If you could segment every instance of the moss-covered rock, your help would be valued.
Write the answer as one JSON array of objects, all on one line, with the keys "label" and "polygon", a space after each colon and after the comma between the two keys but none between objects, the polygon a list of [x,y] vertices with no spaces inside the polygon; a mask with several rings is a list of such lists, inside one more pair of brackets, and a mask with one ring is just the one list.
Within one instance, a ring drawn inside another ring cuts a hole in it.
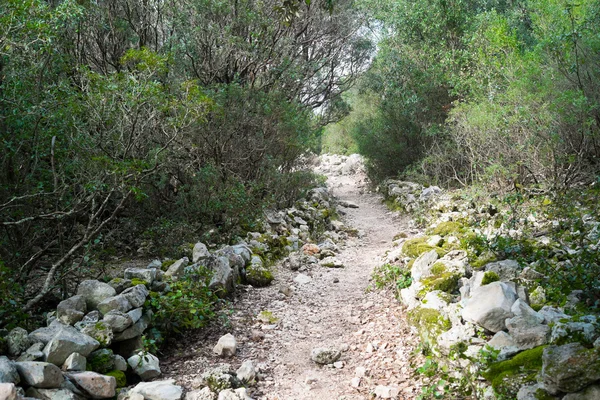
[{"label": "moss-covered rock", "polygon": [[464,230],[463,226],[460,223],[452,221],[444,222],[439,224],[432,230],[432,234],[441,236],[443,237],[451,234],[456,235],[460,233]]},{"label": "moss-covered rock", "polygon": [[437,290],[447,293],[451,293],[457,290],[459,281],[462,276],[462,274],[456,271],[449,270],[443,262],[436,262],[431,269],[431,275],[421,279],[423,289],[419,292],[419,296],[422,298],[429,292]]},{"label": "moss-covered rock", "polygon": [[140,285],[148,286],[148,282],[144,280],[136,278],[133,278],[131,281],[132,286],[136,286],[142,284]]},{"label": "moss-covered rock", "polygon": [[246,278],[247,282],[256,287],[262,287],[267,286],[273,281],[274,277],[272,272],[268,266],[266,265],[261,257],[255,254],[252,257],[250,264],[246,269]]},{"label": "moss-covered rock", "polygon": [[452,327],[451,321],[439,311],[434,309],[421,307],[417,307],[410,311],[407,316],[409,323],[416,327],[422,340],[432,348],[436,348],[439,335],[451,329]]},{"label": "moss-covered rock", "polygon": [[536,377],[542,367],[542,357],[545,346],[540,346],[533,349],[527,350],[518,354],[512,359],[492,364],[487,370],[482,373],[482,376],[490,382],[497,393],[508,398],[515,398],[520,387],[527,384],[536,382]]},{"label": "moss-covered rock", "polygon": [[497,261],[497,258],[494,253],[493,253],[489,251],[483,251],[482,253],[470,262],[471,267],[476,270],[479,270],[489,263]]},{"label": "moss-covered rock", "polygon": [[500,278],[496,272],[492,271],[486,271],[483,276],[481,284],[482,286],[487,285],[493,282],[499,281],[501,279]]},{"label": "moss-covered rock", "polygon": [[409,257],[414,258],[418,257],[422,254],[429,251],[434,250],[437,252],[439,257],[443,257],[446,253],[446,251],[440,247],[432,246],[426,243],[429,237],[426,236],[410,239],[404,242],[402,248],[403,253]]},{"label": "moss-covered rock", "polygon": [[114,377],[116,380],[116,385],[119,389],[120,388],[127,386],[127,382],[125,373],[123,371],[117,370],[113,370],[111,371],[106,373],[105,375]]},{"label": "moss-covered rock", "polygon": [[109,371],[113,370],[115,366],[114,361],[114,355],[112,350],[108,349],[101,349],[91,353],[88,357],[86,366],[87,370],[93,371],[102,374],[104,374]]},{"label": "moss-covered rock", "polygon": [[177,261],[178,260],[173,259],[171,260],[166,260],[162,262],[161,268],[163,271],[167,271],[169,267]]}]

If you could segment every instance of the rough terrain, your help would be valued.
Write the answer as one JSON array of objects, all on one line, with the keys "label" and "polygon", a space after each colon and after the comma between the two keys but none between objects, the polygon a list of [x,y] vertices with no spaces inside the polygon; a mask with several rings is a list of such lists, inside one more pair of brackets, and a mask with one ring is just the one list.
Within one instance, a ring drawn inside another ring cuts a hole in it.
[{"label": "rough terrain", "polygon": [[[257,386],[249,392],[253,398],[269,400],[334,399],[367,399],[377,392],[379,398],[413,399],[420,390],[409,363],[417,342],[406,322],[401,305],[390,291],[369,291],[372,269],[383,263],[382,258],[391,245],[395,234],[409,230],[408,219],[388,211],[382,203],[379,195],[369,191],[365,175],[360,171],[342,175],[338,169],[326,165],[316,170],[328,176],[327,185],[341,203],[352,202],[359,208],[340,207],[343,213],[342,220],[347,227],[356,229],[359,234],[350,236],[341,247],[337,258],[344,262],[345,268],[316,267],[310,270],[291,271],[280,266],[272,286],[261,289],[249,288],[241,291],[233,302],[229,326],[188,335],[171,353],[161,360],[166,377],[172,377],[189,390],[194,389],[194,379],[206,368],[225,361],[237,368],[244,360],[253,360],[259,365],[260,377]],[[236,357],[224,360],[211,353],[219,334],[232,333],[239,342]],[[310,360],[311,349],[322,346],[343,349],[342,356],[335,366],[321,366]],[[261,321],[256,318],[262,310],[271,312],[276,321]],[[309,276],[311,281],[301,284],[293,281],[300,273]]]}]

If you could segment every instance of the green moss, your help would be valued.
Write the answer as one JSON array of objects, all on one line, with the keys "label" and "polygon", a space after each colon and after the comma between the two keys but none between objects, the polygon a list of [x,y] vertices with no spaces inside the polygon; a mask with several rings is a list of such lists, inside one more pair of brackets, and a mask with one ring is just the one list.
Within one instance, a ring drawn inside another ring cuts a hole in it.
[{"label": "green moss", "polygon": [[474,270],[479,270],[484,266],[489,263],[497,261],[497,258],[492,252],[486,251],[481,254],[474,260],[470,262],[470,264]]},{"label": "green moss", "polygon": [[148,282],[144,280],[136,278],[133,278],[131,281],[131,282],[133,286],[140,285],[148,286]]},{"label": "green moss", "polygon": [[439,235],[443,237],[452,234],[458,234],[463,231],[464,228],[457,222],[450,221],[446,222],[443,222],[439,224],[432,230],[432,234]]},{"label": "green moss", "polygon": [[110,370],[114,368],[114,355],[112,350],[108,349],[103,349],[92,352],[87,359],[86,369],[92,371],[97,372],[103,374]]},{"label": "green moss", "polygon": [[172,259],[174,260],[166,260],[162,262],[161,268],[163,271],[167,271],[169,267],[177,261],[177,260]]},{"label": "green moss", "polygon": [[422,279],[421,282],[423,285],[423,289],[419,293],[419,297],[424,297],[427,293],[435,290],[439,290],[446,293],[451,293],[455,291],[458,287],[458,282],[462,275],[456,272],[444,272],[439,274],[430,276]]},{"label": "green moss", "polygon": [[532,382],[535,382],[535,378],[542,366],[542,357],[543,351],[546,346],[540,346],[533,349],[522,352],[518,354],[512,359],[492,364],[487,370],[481,374],[484,378],[491,382],[492,386],[497,393],[506,396],[516,396],[516,392],[521,385]]},{"label": "green moss", "polygon": [[107,372],[105,375],[114,377],[116,380],[116,385],[119,389],[120,388],[127,386],[127,382],[125,373],[123,371],[117,370],[112,370],[114,371]]},{"label": "green moss", "polygon": [[274,276],[270,269],[263,265],[259,265],[257,264],[248,266],[246,270],[246,278],[249,283],[253,286],[258,287],[262,287],[267,286],[274,280]]},{"label": "green moss", "polygon": [[536,391],[534,394],[535,399],[540,400],[556,400],[556,397],[555,397],[551,395],[543,389],[540,388],[536,390]]},{"label": "green moss", "polygon": [[481,285],[483,286],[500,280],[500,278],[496,272],[492,271],[486,271],[482,279]]},{"label": "green moss", "polygon": [[278,322],[279,320],[278,318],[274,316],[272,312],[268,311],[265,310],[260,312],[257,317],[259,320],[270,324],[274,324]]},{"label": "green moss", "polygon": [[433,250],[437,252],[439,257],[443,257],[446,253],[445,250],[439,247],[432,246],[427,244],[428,237],[420,237],[407,240],[403,245],[402,250],[408,257],[415,258],[426,252]]},{"label": "green moss", "polygon": [[401,232],[397,234],[393,237],[394,242],[395,241],[401,239],[406,238],[408,237],[407,233],[403,232]]},{"label": "green moss", "polygon": [[437,342],[437,337],[442,333],[451,329],[452,325],[450,320],[442,315],[438,310],[428,308],[418,307],[408,312],[407,316],[409,323],[416,327],[422,340],[432,347],[435,347]]},{"label": "green moss", "polygon": [[444,274],[442,273],[446,272],[446,266],[444,263],[440,262],[436,262],[432,267],[431,269],[431,273],[435,275]]},{"label": "green moss", "polygon": [[114,278],[110,281],[117,284],[123,281],[123,279],[121,278],[115,277],[117,278]]}]

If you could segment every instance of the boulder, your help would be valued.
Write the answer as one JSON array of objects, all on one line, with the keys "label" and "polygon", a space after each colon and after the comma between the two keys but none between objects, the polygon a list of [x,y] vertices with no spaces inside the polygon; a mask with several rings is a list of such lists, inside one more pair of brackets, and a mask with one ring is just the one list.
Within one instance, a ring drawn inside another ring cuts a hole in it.
[{"label": "boulder", "polygon": [[57,389],[40,389],[31,387],[25,393],[27,397],[44,400],[81,400],[82,397],[69,390],[65,388]]},{"label": "boulder", "polygon": [[470,339],[475,335],[475,330],[472,324],[468,323],[464,325],[458,325],[454,326],[449,330],[440,334],[437,340],[440,349],[444,350],[449,353],[451,347],[459,343],[469,343]]},{"label": "boulder", "polygon": [[493,282],[475,290],[472,294],[471,298],[467,301],[462,313],[463,318],[467,321],[474,323],[494,333],[506,329],[505,319],[513,317],[511,308],[517,298],[516,292],[508,285],[503,282]]},{"label": "boulder", "polygon": [[247,245],[243,244],[238,244],[231,247],[234,253],[241,256],[244,261],[245,264],[249,263],[252,257],[252,252],[250,248]]},{"label": "boulder", "polygon": [[548,343],[551,330],[549,326],[540,324],[537,319],[522,315],[518,315],[505,321],[509,332],[511,336],[520,350],[525,350],[534,348]]},{"label": "boulder", "polygon": [[214,353],[221,357],[231,357],[235,355],[237,347],[237,342],[234,336],[230,334],[226,334],[219,339],[213,350]]},{"label": "boulder", "polygon": [[152,319],[152,312],[148,311],[142,315],[142,316],[134,325],[120,333],[116,334],[114,338],[114,341],[118,342],[135,338],[142,335],[149,325]]},{"label": "boulder", "polygon": [[79,353],[73,353],[67,358],[63,364],[62,369],[64,371],[72,372],[73,371],[86,371],[87,363],[87,359]]},{"label": "boulder", "polygon": [[332,256],[328,256],[321,260],[319,263],[321,266],[329,268],[344,268],[344,264],[336,257]]},{"label": "boulder", "polygon": [[20,381],[20,377],[17,371],[16,365],[10,360],[4,356],[0,356],[0,383],[11,383],[18,384]]},{"label": "boulder", "polygon": [[149,285],[153,283],[153,282],[157,277],[157,273],[158,269],[154,268],[146,268],[148,269],[140,268],[127,268],[124,272],[124,278],[131,280],[137,279],[145,282]]},{"label": "boulder", "polygon": [[143,308],[140,307],[127,312],[127,314],[131,319],[134,324],[138,322],[141,318],[143,315]]},{"label": "boulder", "polygon": [[254,362],[251,360],[245,360],[236,372],[237,378],[245,384],[251,384],[255,382],[256,376],[256,368]]},{"label": "boulder", "polygon": [[214,392],[218,392],[226,389],[239,387],[240,383],[231,368],[230,364],[222,364],[215,367],[208,369],[199,377],[198,381],[192,384],[196,386],[207,386]]},{"label": "boulder", "polygon": [[30,347],[36,340],[30,337],[25,329],[18,327],[11,330],[5,339],[7,344],[8,350],[8,354],[11,356],[17,356]]},{"label": "boulder", "polygon": [[86,301],[84,297],[80,295],[77,295],[62,301],[57,307],[57,313],[56,315],[57,319],[66,324],[72,325],[81,320],[84,316],[87,311]]},{"label": "boulder", "polygon": [[600,380],[600,349],[594,348],[589,350],[579,343],[571,343],[561,346],[551,345],[545,348],[543,353],[541,377],[547,391],[552,394],[556,394],[560,392],[570,393],[577,392],[588,386],[596,381]]},{"label": "boulder", "polygon": [[87,280],[80,283],[78,287],[77,294],[83,296],[86,302],[87,308],[88,310],[92,310],[96,309],[99,304],[106,299],[112,297],[116,295],[115,289],[111,286],[105,283],[95,280]]},{"label": "boulder", "polygon": [[553,325],[550,341],[551,343],[560,345],[577,341],[587,345],[592,345],[596,339],[600,336],[600,329],[597,324],[589,322],[577,321],[578,322],[572,321],[559,320]]},{"label": "boulder", "polygon": [[539,313],[534,310],[523,300],[519,298],[513,304],[511,308],[511,312],[516,316],[521,317],[529,321],[533,324],[542,324],[545,319],[543,315]]},{"label": "boulder", "polygon": [[161,374],[159,363],[159,359],[155,356],[149,353],[141,352],[134,355],[127,360],[129,365],[138,376],[143,380],[149,380],[158,376]]},{"label": "boulder", "polygon": [[98,341],[102,347],[109,346],[112,342],[114,338],[113,332],[110,326],[103,321],[100,321],[94,324],[88,324],[82,328],[81,333],[82,333],[91,337]]},{"label": "boulder", "polygon": [[61,370],[55,365],[47,362],[16,362],[16,367],[23,383],[38,388],[56,388],[60,387],[64,380]]},{"label": "boulder", "polygon": [[133,286],[131,279],[113,278],[112,280],[108,282],[108,284],[115,289],[117,295],[121,293],[125,290]]},{"label": "boulder", "polygon": [[131,390],[132,393],[139,393],[147,400],[181,400],[183,393],[183,389],[181,386],[175,385],[175,379],[170,379],[161,381],[145,382],[140,383]]},{"label": "boulder", "polygon": [[1,383],[0,381],[0,399],[5,400],[17,400],[18,397],[16,388],[14,384],[15,383]]},{"label": "boulder", "polygon": [[100,346],[99,342],[93,338],[80,332],[73,328],[70,329],[64,328],[57,333],[52,340],[48,342],[43,350],[46,362],[54,364],[58,366],[62,366],[68,357],[73,353],[78,353],[85,357]]},{"label": "boulder", "polygon": [[411,274],[413,281],[418,281],[422,278],[431,274],[431,269],[433,265],[438,258],[438,254],[435,250],[431,250],[422,254],[415,260],[411,269]]},{"label": "boulder", "polygon": [[127,371],[128,367],[127,361],[121,355],[115,354],[113,357],[114,369],[120,371]]},{"label": "boulder", "polygon": [[200,242],[199,242],[194,245],[192,252],[192,262],[195,263],[201,262],[210,257],[211,255],[206,245]]},{"label": "boulder", "polygon": [[48,327],[40,328],[30,333],[28,337],[31,343],[41,342],[45,345],[51,340],[55,337],[58,332],[64,329],[78,331],[78,330],[57,320],[52,321]]},{"label": "boulder", "polygon": [[116,395],[116,381],[115,377],[102,375],[95,372],[87,371],[86,372],[70,373],[67,375],[72,382],[83,392],[88,396],[94,399],[100,399],[111,398]]},{"label": "boulder", "polygon": [[496,350],[500,351],[498,356],[498,360],[501,361],[505,360],[518,353],[520,350],[517,344],[511,335],[503,331],[498,331],[487,344]]},{"label": "boulder", "polygon": [[[98,310],[104,315],[113,310],[117,310],[122,312],[126,312],[134,308],[125,296],[122,294],[126,292],[125,291],[120,294],[112,297],[110,297],[105,299],[97,305]],[[130,288],[129,290],[134,288]]]},{"label": "boulder", "polygon": [[565,314],[562,309],[557,308],[549,306],[543,306],[538,313],[543,317],[547,324],[554,323],[562,319],[570,319],[571,317]]},{"label": "boulder", "polygon": [[314,348],[311,352],[311,360],[318,364],[324,365],[333,363],[337,361],[341,357],[341,353],[339,350],[331,348],[326,348],[320,347],[322,348]]},{"label": "boulder", "polygon": [[165,276],[174,278],[175,279],[183,275],[184,271],[187,266],[190,260],[186,257],[184,257],[176,261],[169,267],[165,273]]},{"label": "boulder", "polygon": [[123,331],[132,325],[133,325],[133,321],[130,315],[126,313],[116,310],[109,311],[104,317],[102,321],[110,327],[112,331],[118,333]]},{"label": "boulder", "polygon": [[87,363],[88,364],[87,369],[101,374],[104,374],[115,369],[114,360],[114,355],[112,350],[108,349],[101,349],[93,352],[88,356]]}]

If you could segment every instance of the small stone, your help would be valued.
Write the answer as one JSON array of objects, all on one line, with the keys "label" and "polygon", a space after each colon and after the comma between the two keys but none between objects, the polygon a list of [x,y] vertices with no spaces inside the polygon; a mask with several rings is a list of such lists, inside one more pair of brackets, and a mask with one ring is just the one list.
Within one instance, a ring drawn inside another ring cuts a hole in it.
[{"label": "small stone", "polygon": [[155,356],[150,353],[139,352],[139,353],[129,358],[127,361],[129,365],[134,371],[142,380],[148,380],[158,376],[162,373],[159,366],[159,359]]},{"label": "small stone", "polygon": [[76,295],[59,303],[57,307],[57,319],[66,324],[72,325],[81,320],[84,316],[87,311],[86,301],[84,297],[80,295]]},{"label": "small stone", "polygon": [[351,381],[351,386],[354,388],[359,388],[361,383],[361,378],[359,377],[353,377]]},{"label": "small stone", "polygon": [[312,279],[310,276],[303,274],[299,274],[294,278],[294,282],[301,285],[309,283],[313,280]]},{"label": "small stone", "polygon": [[[98,310],[104,315],[108,313],[113,310],[117,310],[122,312],[126,312],[132,309],[133,307],[126,297],[124,295],[125,291],[120,294],[116,296],[110,297],[105,299],[97,305]],[[134,289],[130,288],[129,290]]]},{"label": "small stone", "polygon": [[124,278],[131,280],[137,279],[138,280],[144,281],[148,284],[152,284],[155,279],[156,279],[158,270],[155,268],[148,269],[138,268],[127,268],[124,272]]},{"label": "small stone", "polygon": [[190,260],[186,257],[183,257],[172,264],[165,273],[165,276],[177,278],[184,274],[185,266],[186,268]]},{"label": "small stone", "polygon": [[[94,339],[98,342],[100,346],[108,346],[112,343],[114,336],[113,332],[109,325],[103,321],[99,321],[98,323],[92,324],[87,325],[82,328],[81,333],[86,335]],[[89,355],[78,351],[85,356]]]},{"label": "small stone", "polygon": [[344,200],[340,200],[339,203],[340,206],[347,208],[359,208],[359,207],[356,203],[349,201]]},{"label": "small stone", "polygon": [[379,398],[386,399],[392,399],[398,396],[399,392],[398,388],[390,386],[377,385],[374,391],[375,395]]},{"label": "small stone", "polygon": [[78,353],[85,357],[100,346],[99,342],[93,338],[76,330],[75,328],[67,327],[58,332],[51,341],[49,341],[43,350],[45,357],[45,361],[52,363],[58,366],[62,366],[68,357],[73,353]]},{"label": "small stone", "polygon": [[334,368],[338,369],[342,369],[344,367],[344,363],[342,361],[338,361],[333,363]]},{"label": "small stone", "polygon": [[199,242],[194,245],[194,247],[192,253],[192,262],[195,263],[202,261],[210,257],[211,255],[206,245],[200,242]]},{"label": "small stone", "polygon": [[256,368],[254,362],[250,360],[246,360],[240,367],[236,372],[237,378],[244,383],[249,384],[253,383],[256,378]]},{"label": "small stone", "polygon": [[35,343],[31,346],[23,353],[19,357],[16,361],[34,361],[43,360],[44,356],[43,352],[44,344],[40,342]]},{"label": "small stone", "polygon": [[113,362],[114,360],[114,366],[115,370],[123,371],[127,371],[128,366],[127,362],[123,356],[116,354],[114,356]]},{"label": "small stone", "polygon": [[355,372],[355,376],[358,377],[365,377],[367,371],[365,367],[359,366],[360,367],[356,367]]},{"label": "small stone", "polygon": [[18,384],[20,381],[20,377],[17,370],[16,365],[5,356],[0,356],[0,383],[11,383]]},{"label": "small stone", "polygon": [[116,310],[112,310],[104,316],[103,321],[111,328],[113,332],[121,332],[130,327],[134,323],[132,319],[128,314],[121,311]]},{"label": "small stone", "polygon": [[235,355],[237,347],[237,342],[233,335],[227,334],[220,338],[218,342],[213,349],[214,353],[221,357],[231,357]]},{"label": "small stone", "polygon": [[256,330],[252,330],[251,335],[251,340],[257,342],[264,340],[265,336],[265,335],[262,331]]},{"label": "small stone", "polygon": [[213,392],[207,387],[202,388],[204,389],[192,391],[187,393],[185,397],[185,400],[217,400],[217,395]]},{"label": "small stone", "polygon": [[323,259],[319,262],[320,265],[324,267],[331,268],[344,268],[344,264],[338,259],[335,257],[331,256]]},{"label": "small stone", "polygon": [[323,365],[331,364],[337,361],[341,356],[341,352],[338,350],[330,348],[314,348],[311,353],[311,358],[315,363]]}]

